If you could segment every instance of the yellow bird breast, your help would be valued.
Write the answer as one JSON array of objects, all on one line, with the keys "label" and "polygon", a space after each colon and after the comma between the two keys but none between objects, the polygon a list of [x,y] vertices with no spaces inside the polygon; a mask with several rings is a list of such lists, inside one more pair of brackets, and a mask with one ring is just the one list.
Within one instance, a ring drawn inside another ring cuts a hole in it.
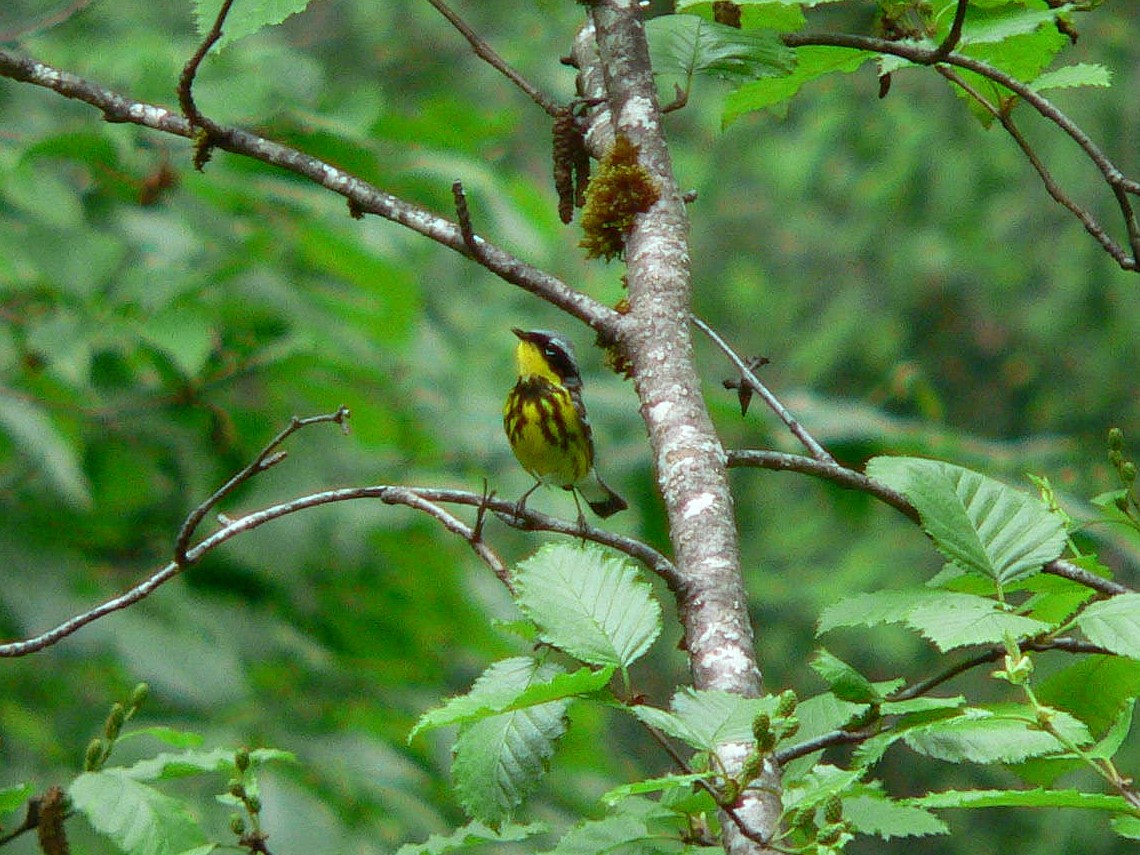
[{"label": "yellow bird breast", "polygon": [[518,382],[508,397],[504,412],[504,425],[512,449],[520,464],[537,479],[547,484],[569,488],[586,476],[592,465],[592,450],[583,424],[567,389],[553,384],[544,378],[531,376]]}]

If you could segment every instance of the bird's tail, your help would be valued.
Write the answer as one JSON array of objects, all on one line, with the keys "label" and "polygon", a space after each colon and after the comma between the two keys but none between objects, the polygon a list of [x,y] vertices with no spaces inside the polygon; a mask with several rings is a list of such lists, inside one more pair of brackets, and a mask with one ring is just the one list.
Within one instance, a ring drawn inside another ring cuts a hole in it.
[{"label": "bird's tail", "polygon": [[602,518],[606,518],[629,507],[627,502],[601,481],[592,468],[586,478],[574,485],[595,514]]}]

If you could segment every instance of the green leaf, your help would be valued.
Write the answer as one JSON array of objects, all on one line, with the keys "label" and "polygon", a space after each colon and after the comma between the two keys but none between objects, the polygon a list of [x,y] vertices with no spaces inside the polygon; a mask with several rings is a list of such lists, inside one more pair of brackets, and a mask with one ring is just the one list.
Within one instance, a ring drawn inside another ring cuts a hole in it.
[{"label": "green leaf", "polygon": [[850,822],[859,833],[877,835],[883,839],[948,834],[950,830],[943,821],[924,808],[913,804],[865,794],[843,798],[843,818]]},{"label": "green leaf", "polygon": [[958,695],[948,698],[925,696],[902,701],[884,701],[881,707],[882,715],[904,715],[962,708],[966,702],[965,696]]},{"label": "green leaf", "polygon": [[207,844],[205,835],[183,802],[163,794],[149,786],[128,776],[123,770],[109,769],[104,771],[83,773],[74,780],[67,791],[75,810],[84,815],[94,829],[114,842],[120,849],[133,855],[170,855]]},{"label": "green leaf", "polygon": [[757,715],[762,712],[771,715],[775,712],[777,699],[771,695],[760,698],[746,698],[736,694],[721,691],[684,688],[675,693],[671,702],[672,713],[644,704],[629,707],[628,711],[642,722],[659,730],[666,735],[683,742],[699,750],[712,751],[719,745],[728,742],[749,742],[753,740],[752,723]]},{"label": "green leaf", "polygon": [[1140,840],[1140,817],[1130,814],[1122,814],[1113,818],[1111,825],[1114,831],[1121,836],[1127,838]]},{"label": "green leaf", "polygon": [[996,600],[970,594],[936,590],[884,591],[858,595],[841,601],[825,609],[819,621],[819,633],[841,626],[862,625],[871,626],[882,622],[903,623],[922,634],[943,651],[962,646],[1002,642],[1007,632],[1019,637],[1034,636],[1050,630],[1052,625],[1004,610]]},{"label": "green leaf", "polygon": [[861,594],[845,598],[823,609],[818,623],[817,634],[822,634],[836,627],[853,626],[873,626],[880,623],[904,623],[913,609],[928,602],[933,592],[925,590],[893,591],[888,590]]},{"label": "green leaf", "polygon": [[[161,753],[151,758],[140,760],[131,766],[119,770],[121,774],[134,780],[145,781],[176,779],[207,773],[222,772],[229,774],[235,771],[234,759],[235,751],[231,748],[219,748],[208,751],[189,751],[178,753]],[[264,748],[249,751],[250,760],[254,765],[272,761],[296,762],[295,756],[291,752]]]},{"label": "green leaf", "polygon": [[849,665],[836,657],[826,650],[821,648],[811,662],[811,666],[827,683],[832,693],[841,700],[858,703],[872,703],[882,700],[881,695],[865,677]]},{"label": "green leaf", "polygon": [[679,851],[680,817],[649,799],[631,798],[622,801],[615,812],[601,819],[583,821],[570,830],[553,849],[547,851],[542,855],[599,855],[603,853],[642,853],[649,855],[656,853],[669,853],[673,855]]},{"label": "green leaf", "polygon": [[201,746],[204,740],[201,734],[161,725],[134,729],[123,732],[116,741],[120,743],[133,738],[146,737],[154,738],[167,745],[178,748],[196,748]]},{"label": "green leaf", "polygon": [[910,804],[931,808],[1036,807],[1043,808],[1076,808],[1116,812],[1128,809],[1128,802],[1120,796],[1085,792],[1073,790],[1052,790],[1039,788],[1031,790],[985,790],[963,791],[953,790],[934,793],[906,800]]},{"label": "green leaf", "polygon": [[532,660],[525,657],[497,662],[478,680],[468,694],[452,698],[443,705],[424,714],[409,734],[409,742],[421,732],[446,726],[473,722],[498,714],[562,699],[569,699],[598,691],[608,684],[616,669],[613,665],[597,670],[584,667],[573,673],[557,673],[549,681],[520,686],[514,680],[514,670],[532,668]]},{"label": "green leaf", "polygon": [[743,114],[779,105],[791,99],[805,84],[831,73],[851,73],[876,57],[873,53],[826,46],[807,46],[796,49],[796,68],[790,75],[761,79],[747,83],[728,95],[722,119],[722,126],[728,126]]},{"label": "green leaf", "polygon": [[1135,697],[1140,696],[1140,661],[1108,655],[1095,655],[1084,657],[1047,678],[1038,686],[1037,693],[1040,702],[1075,713],[1095,733],[1105,733],[1118,718],[1121,709]]},{"label": "green leaf", "polygon": [[[1037,727],[1033,711],[1028,708],[1008,706],[995,709],[970,708],[958,716],[942,719],[908,731],[903,738],[913,750],[925,755],[952,762],[968,761],[978,763],[1011,763],[1038,756],[1063,753],[1066,747],[1053,736]],[[1053,710],[1051,718],[1054,727],[1075,744],[1087,744],[1093,740],[1085,725],[1067,713]]]},{"label": "green leaf", "polygon": [[[497,715],[462,726],[453,751],[454,756],[452,771],[459,801],[473,818],[489,824],[496,824],[507,816],[537,784],[544,773],[557,740],[565,733],[567,700],[558,700]],[[472,692],[484,691],[480,684],[485,681],[505,692],[526,688],[534,684],[549,682],[558,671],[555,667],[523,658],[495,662],[476,682]]]},{"label": "green leaf", "polygon": [[667,792],[680,789],[687,791],[691,789],[692,785],[701,780],[709,777],[708,773],[693,773],[681,775],[672,775],[656,778],[652,778],[623,785],[612,789],[601,796],[602,803],[611,806],[623,800],[632,796],[656,792]]},{"label": "green leaf", "polygon": [[965,570],[991,579],[1001,587],[1038,573],[1043,564],[1059,556],[1066,543],[1067,537],[1061,517],[1050,513],[1038,498],[967,469],[938,461],[903,457],[876,457],[867,464],[866,471],[869,476],[903,493],[919,511],[923,526],[941,552]]},{"label": "green leaf", "polygon": [[661,608],[652,595],[651,587],[628,561],[598,548],[577,548],[561,544],[546,546],[519,565],[516,578],[519,608],[539,627],[541,640],[583,661],[600,666],[611,665],[626,668],[646,652],[661,630]]},{"label": "green leaf", "polygon": [[[215,47],[217,49],[254,33],[266,27],[280,23],[287,18],[304,10],[311,0],[240,0],[233,4],[223,27],[223,36]],[[200,36],[204,36],[212,29],[223,0],[195,0],[195,14]]]},{"label": "green leaf", "polygon": [[988,598],[949,592],[930,592],[936,595],[924,604],[913,609],[907,619],[907,625],[921,633],[944,652],[958,647],[1001,642],[1009,633],[1017,637],[1035,636],[1052,629],[1050,625],[1003,610],[998,603]]},{"label": "green leaf", "polygon": [[970,45],[1004,42],[1012,37],[1032,33],[1045,24],[1053,25],[1063,9],[1029,9],[1009,4],[1000,8],[991,10],[973,9],[963,28],[959,44],[962,49]]},{"label": "green leaf", "polygon": [[36,789],[30,784],[20,784],[0,789],[0,814],[10,812],[22,808],[30,797],[34,795]]},{"label": "green leaf", "polygon": [[7,434],[14,444],[44,475],[55,490],[68,504],[78,507],[89,507],[91,502],[90,488],[82,469],[77,449],[60,433],[47,413],[33,403],[0,390],[0,429]]},{"label": "green leaf", "polygon": [[201,372],[215,347],[217,338],[214,320],[206,311],[180,305],[137,325],[137,334],[140,339],[168,357],[185,379],[193,379]]},{"label": "green leaf", "polygon": [[1111,71],[1100,64],[1078,63],[1073,65],[1062,67],[1042,74],[1029,84],[1034,91],[1041,92],[1051,89],[1090,86],[1107,87],[1111,86]]},{"label": "green leaf", "polygon": [[[805,23],[803,9],[813,4],[766,0],[763,2],[747,1],[739,4],[742,8],[741,25],[744,30],[766,29],[781,32],[793,32],[802,28]],[[679,0],[675,7],[677,12],[698,15],[708,21],[714,20],[713,3],[708,0]],[[834,0],[823,0],[828,3]]]},{"label": "green leaf", "polygon": [[1116,719],[1105,735],[1097,744],[1087,751],[1087,755],[1095,759],[1111,760],[1122,746],[1127,738],[1131,730],[1136,699],[1132,698],[1122,707]]},{"label": "green leaf", "polygon": [[726,79],[747,80],[790,72],[795,64],[795,52],[784,46],[774,31],[749,31],[731,27],[688,14],[675,14],[656,17],[646,23],[646,34],[649,41],[654,72],[678,74],[686,78],[698,73]]},{"label": "green leaf", "polygon": [[1131,592],[1089,605],[1076,620],[1077,625],[1090,641],[1120,655],[1140,660],[1140,594]]},{"label": "green leaf", "polygon": [[433,834],[422,844],[405,844],[396,851],[396,855],[441,855],[458,850],[473,848],[485,843],[508,843],[522,841],[548,830],[544,823],[536,823],[525,825],[519,825],[512,823],[504,823],[495,830],[478,821],[472,821],[446,836]]}]

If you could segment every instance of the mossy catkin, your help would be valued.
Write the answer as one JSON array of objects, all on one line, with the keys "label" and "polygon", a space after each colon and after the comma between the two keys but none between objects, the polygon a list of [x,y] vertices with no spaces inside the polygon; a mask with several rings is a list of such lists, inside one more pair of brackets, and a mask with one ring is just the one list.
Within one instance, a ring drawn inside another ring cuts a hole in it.
[{"label": "mossy catkin", "polygon": [[584,235],[579,245],[586,250],[588,259],[601,258],[607,261],[624,254],[625,241],[637,215],[645,212],[660,199],[659,187],[639,159],[639,147],[619,133],[590,183],[581,219]]}]

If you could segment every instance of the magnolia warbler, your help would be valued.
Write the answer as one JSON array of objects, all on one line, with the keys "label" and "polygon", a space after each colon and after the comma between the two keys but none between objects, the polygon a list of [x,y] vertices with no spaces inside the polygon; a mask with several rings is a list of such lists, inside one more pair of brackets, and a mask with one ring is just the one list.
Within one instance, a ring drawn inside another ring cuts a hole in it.
[{"label": "magnolia warbler", "polygon": [[554,485],[575,493],[575,503],[579,492],[597,516],[606,518],[628,507],[625,501],[601,481],[594,468],[594,446],[591,429],[581,395],[582,382],[571,344],[554,333],[542,330],[526,331],[513,327],[513,332],[520,340],[516,350],[518,378],[504,405],[504,427],[513,452],[520,463],[537,481],[518,502],[520,510],[529,496],[540,484]]}]

